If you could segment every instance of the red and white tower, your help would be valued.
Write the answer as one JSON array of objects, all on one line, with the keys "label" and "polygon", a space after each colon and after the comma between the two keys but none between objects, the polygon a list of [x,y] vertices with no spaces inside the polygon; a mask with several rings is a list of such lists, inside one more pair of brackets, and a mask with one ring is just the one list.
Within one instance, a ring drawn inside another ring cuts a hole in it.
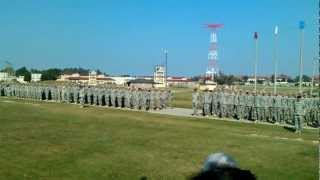
[{"label": "red and white tower", "polygon": [[207,24],[206,27],[210,29],[211,33],[210,34],[210,45],[208,54],[208,58],[209,62],[206,73],[206,80],[209,80],[214,81],[214,75],[218,73],[218,67],[217,63],[218,57],[217,43],[218,45],[217,34],[217,29],[223,27],[223,24]]}]

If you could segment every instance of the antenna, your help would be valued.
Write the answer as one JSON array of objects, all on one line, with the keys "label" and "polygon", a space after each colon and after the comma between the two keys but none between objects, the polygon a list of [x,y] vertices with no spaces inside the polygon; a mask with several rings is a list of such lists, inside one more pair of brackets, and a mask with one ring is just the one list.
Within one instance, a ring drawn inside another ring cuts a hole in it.
[{"label": "antenna", "polygon": [[214,75],[218,73],[218,67],[217,63],[218,57],[217,43],[218,45],[217,34],[217,29],[222,28],[223,26],[223,24],[206,24],[206,28],[210,29],[211,33],[210,34],[210,45],[208,55],[208,59],[209,61],[206,73],[206,79],[214,81]]}]

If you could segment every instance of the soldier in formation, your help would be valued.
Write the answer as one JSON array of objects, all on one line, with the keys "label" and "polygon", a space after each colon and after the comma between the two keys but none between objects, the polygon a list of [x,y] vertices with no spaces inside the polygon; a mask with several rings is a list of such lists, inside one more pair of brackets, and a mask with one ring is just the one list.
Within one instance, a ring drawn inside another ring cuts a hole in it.
[{"label": "soldier in formation", "polygon": [[[274,95],[263,92],[248,92],[250,91],[243,92],[239,90],[230,90],[219,87],[212,91],[205,90],[204,92],[198,92],[196,88],[192,94],[192,101],[193,115],[197,115],[198,110],[202,110],[204,116],[211,116],[223,118],[231,118],[241,120],[247,120],[255,122],[264,122],[284,125],[285,124],[295,125],[297,121],[303,126],[319,127],[320,113],[320,102],[318,98],[312,97],[306,97],[296,98],[298,96],[281,94]],[[298,129],[301,126],[297,126]]]},{"label": "soldier in formation", "polygon": [[0,83],[0,96],[13,97],[27,99],[51,101],[59,102],[64,103],[69,103],[80,104],[81,108],[87,105],[100,106],[107,106],[121,108],[126,108],[140,110],[154,110],[167,108],[171,99],[172,95],[171,91],[167,90],[148,89],[126,88],[102,86],[95,86],[65,85],[48,85],[33,83],[35,84]]}]

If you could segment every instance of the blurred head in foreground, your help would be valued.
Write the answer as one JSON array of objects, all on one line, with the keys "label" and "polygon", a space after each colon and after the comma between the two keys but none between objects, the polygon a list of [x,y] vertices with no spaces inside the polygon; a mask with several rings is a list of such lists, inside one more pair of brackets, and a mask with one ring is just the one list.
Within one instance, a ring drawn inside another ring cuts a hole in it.
[{"label": "blurred head in foreground", "polygon": [[190,178],[190,179],[195,180],[254,180],[256,179],[254,175],[248,170],[242,170],[237,167],[237,163],[236,162],[232,157],[227,155],[223,153],[217,153],[209,155],[209,156],[205,162],[202,171]]}]

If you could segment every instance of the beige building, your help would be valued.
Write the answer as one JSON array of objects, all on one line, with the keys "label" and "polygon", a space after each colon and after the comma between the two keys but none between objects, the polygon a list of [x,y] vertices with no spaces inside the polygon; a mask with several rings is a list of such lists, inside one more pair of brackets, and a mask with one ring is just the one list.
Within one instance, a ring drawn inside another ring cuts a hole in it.
[{"label": "beige building", "polygon": [[57,79],[57,81],[64,82],[69,82],[83,84],[96,85],[111,84],[115,84],[115,80],[109,77],[107,77],[104,75],[98,75],[95,71],[91,71],[87,76],[80,75],[79,73],[70,74],[70,75],[67,74],[61,75],[59,79]]},{"label": "beige building", "polygon": [[165,79],[165,74],[166,76],[165,72],[166,74],[165,69],[165,67],[160,65],[156,65],[158,66],[155,66],[154,70],[154,74],[153,78],[154,78],[153,80],[155,84],[155,87],[160,87],[158,88],[165,87],[166,87],[165,82],[166,84]]},{"label": "beige building", "polygon": [[197,83],[186,77],[169,77],[168,76],[167,81],[168,86],[181,87],[196,87],[197,85]]},{"label": "beige building", "polygon": [[32,73],[31,76],[31,82],[37,82],[41,81],[42,74],[38,73]]},{"label": "beige building", "polygon": [[128,82],[128,86],[132,87],[133,88],[149,89],[154,87],[155,84],[153,80],[140,79],[136,79]]}]

